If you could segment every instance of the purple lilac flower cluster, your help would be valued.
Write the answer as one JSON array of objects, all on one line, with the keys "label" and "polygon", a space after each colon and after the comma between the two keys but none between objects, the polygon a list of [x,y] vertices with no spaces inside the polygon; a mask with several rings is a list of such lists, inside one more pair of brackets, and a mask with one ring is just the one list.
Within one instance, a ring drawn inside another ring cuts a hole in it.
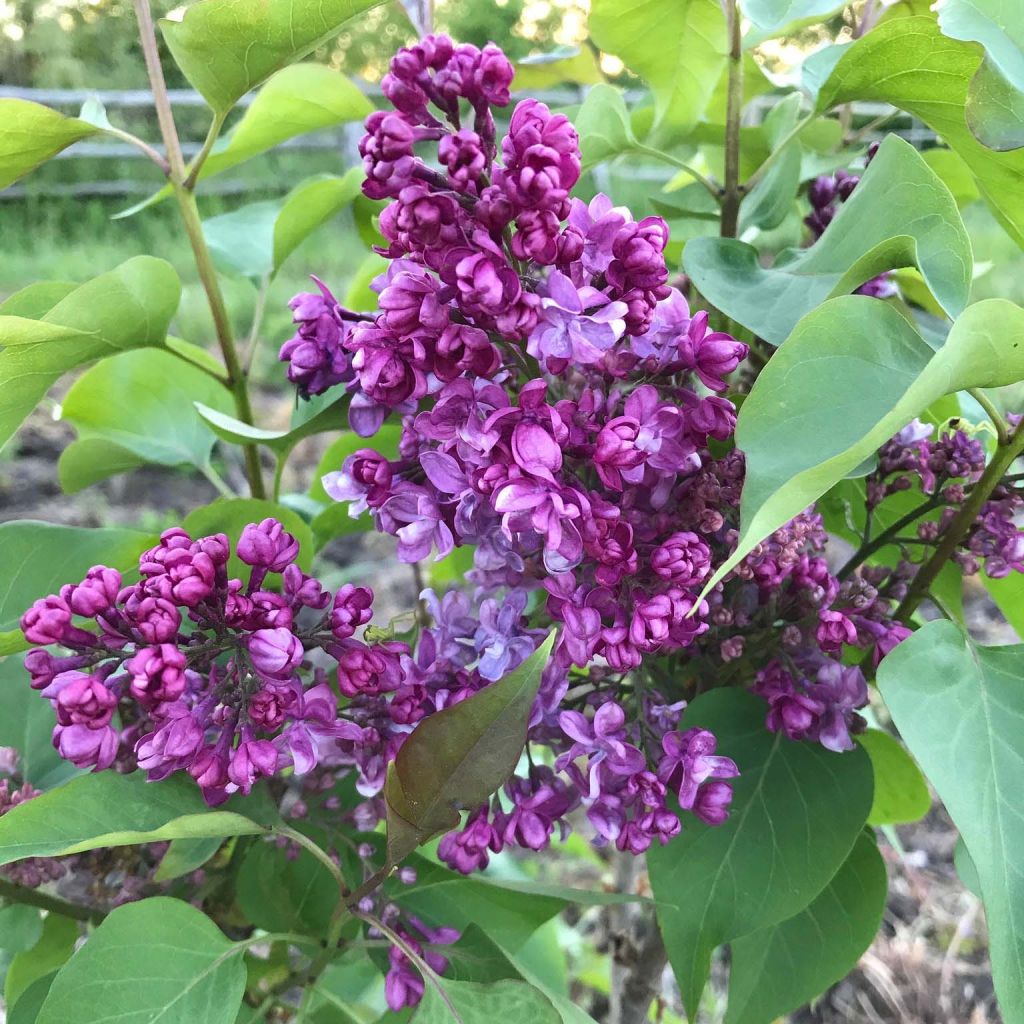
[{"label": "purple lilac flower cluster", "polygon": [[[833,175],[819,175],[809,186],[808,197],[812,210],[804,219],[805,225],[810,229],[813,240],[817,240],[824,232],[837,213],[840,206],[849,199],[860,180],[860,176],[839,168]],[[888,298],[897,294],[897,287],[890,274],[885,272],[866,282],[857,289],[855,293],[880,298]],[[866,163],[870,163],[880,145],[876,142],[869,147],[866,157]]]},{"label": "purple lilac flower cluster", "polygon": [[[244,527],[235,552],[248,569],[248,580],[228,577],[230,543],[224,534],[193,539],[180,527],[169,530],[139,560],[140,581],[124,587],[120,572],[103,566],[91,568],[83,580],[36,602],[21,619],[25,639],[38,646],[25,657],[32,686],[52,703],[57,720],[52,741],[62,756],[82,768],[142,768],[152,781],[185,770],[197,781],[210,805],[219,803],[235,792],[248,793],[256,781],[291,766],[300,774],[310,771],[330,746],[362,743],[363,729],[338,714],[338,697],[322,667],[308,672],[314,685],[305,685],[300,674],[318,651],[337,662],[341,691],[371,680],[383,687],[399,677],[400,644],[362,644],[353,634],[370,619],[373,595],[369,589],[345,585],[332,595],[297,566],[298,542],[273,518]],[[58,644],[69,653],[58,656],[44,648]]]},{"label": "purple lilac flower cluster", "polygon": [[[962,429],[939,430],[916,419],[879,450],[878,467],[867,479],[867,500],[870,508],[875,508],[891,494],[916,489],[932,499],[936,512],[916,525],[916,536],[922,544],[934,544],[953,520],[973,484],[980,478],[986,463],[986,451],[980,440]],[[953,557],[966,575],[976,574],[982,567],[989,578],[1004,578],[1014,571],[1024,573],[1024,532],[1018,524],[1024,501],[1013,480],[1004,480],[994,489]]]}]

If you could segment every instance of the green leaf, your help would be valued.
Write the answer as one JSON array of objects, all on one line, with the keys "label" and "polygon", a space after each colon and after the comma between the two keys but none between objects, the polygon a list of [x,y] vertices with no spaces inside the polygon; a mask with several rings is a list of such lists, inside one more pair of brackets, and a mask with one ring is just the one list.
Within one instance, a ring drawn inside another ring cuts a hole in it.
[{"label": "green leaf", "polygon": [[646,856],[661,929],[686,1008],[693,1017],[709,974],[711,952],[718,946],[783,921],[806,908],[834,876],[849,854],[870,810],[872,795],[871,770],[867,755],[860,749],[838,755],[815,744],[794,742],[765,729],[766,704],[752,694],[724,688],[701,695],[686,709],[681,726],[709,728],[718,738],[719,752],[735,759],[741,774],[733,783],[735,794],[729,819],[717,828],[689,818],[681,834],[664,847],[652,847]]},{"label": "green leaf", "polygon": [[224,114],[244,95],[275,72],[299,60],[333,37],[348,20],[378,5],[382,0],[265,0],[258,4],[237,0],[200,0],[186,9],[179,20],[162,19],[160,25],[170,52],[187,79],[217,113]]},{"label": "green leaf", "polygon": [[320,551],[332,540],[344,536],[372,531],[376,528],[372,517],[365,513],[357,517],[351,517],[347,503],[333,503],[313,517],[310,524],[313,533],[316,550]]},{"label": "green leaf", "polygon": [[274,225],[273,240],[273,272],[277,272],[288,257],[308,235],[343,209],[360,193],[364,173],[362,167],[350,169],[344,176],[323,175],[307,179],[289,193]]},{"label": "green leaf", "polygon": [[650,86],[655,100],[654,130],[677,137],[690,131],[703,116],[726,64],[727,45],[725,19],[721,6],[714,0],[592,0],[589,19],[590,36],[599,49],[618,57]]},{"label": "green leaf", "polygon": [[224,382],[227,383],[226,371],[222,362],[207,349],[169,334],[166,340],[165,346],[168,350]]},{"label": "green leaf", "polygon": [[964,841],[963,837],[959,835],[954,851],[954,866],[961,882],[966,889],[981,899],[982,895],[981,886],[976,867]]},{"label": "green leaf", "polygon": [[78,287],[76,283],[60,281],[40,281],[29,285],[15,292],[0,304],[0,314],[24,317],[30,319],[40,319],[59,302]]},{"label": "green leaf", "polygon": [[17,1003],[10,1004],[7,1016],[7,1024],[35,1024],[41,1007],[45,999],[53,980],[56,976],[56,970],[34,981],[19,998]]},{"label": "green leaf", "polygon": [[30,520],[21,520],[0,524],[0,564],[6,567],[0,587],[0,629],[15,628],[25,610],[37,599],[57,592],[62,584],[80,581],[91,566],[102,564],[123,571],[137,565],[137,556],[155,542],[153,535],[122,528],[93,529],[63,526]]},{"label": "green leaf", "polygon": [[8,1007],[15,1006],[31,987],[43,979],[52,979],[52,973],[61,967],[71,957],[80,933],[78,922],[51,912],[44,920],[40,937],[30,950],[13,958],[4,981],[4,998]]},{"label": "green leaf", "polygon": [[79,771],[73,765],[62,759],[53,746],[51,737],[54,725],[54,712],[49,702],[29,686],[29,677],[21,657],[0,660],[0,747],[14,747],[19,753],[18,771],[24,780],[41,790],[49,789],[69,779]]},{"label": "green leaf", "polygon": [[978,142],[967,126],[964,113],[970,83],[983,59],[977,47],[943,36],[932,16],[913,16],[886,21],[847,48],[818,95],[819,112],[838,104],[861,100],[891,103],[923,120],[965,161],[978,183],[980,191],[1002,225],[1019,244],[1024,246],[1024,152],[997,153]]},{"label": "green leaf", "polygon": [[52,109],[30,101],[13,99],[0,99],[0,191],[5,188],[75,142],[99,133],[100,129],[79,119],[65,116]]},{"label": "green leaf", "polygon": [[391,863],[397,863],[422,842],[459,824],[458,808],[474,808],[484,802],[512,773],[525,745],[527,722],[554,640],[553,632],[521,666],[468,698],[421,721],[403,744],[389,768],[384,793],[387,804],[388,856]]},{"label": "green leaf", "polygon": [[40,938],[43,924],[41,914],[37,908],[22,904],[13,903],[0,908],[0,949],[13,952],[21,952],[32,948]]},{"label": "green leaf", "polygon": [[874,797],[867,823],[873,826],[910,823],[922,819],[931,808],[931,796],[920,770],[901,743],[889,734],[877,729],[870,729],[857,737],[857,741],[867,752],[872,764],[874,779]]},{"label": "green leaf", "polygon": [[934,296],[952,318],[967,306],[973,261],[969,239],[952,195],[912,146],[895,136],[887,136],[853,194],[815,245],[767,269],[761,267],[757,250],[735,239],[703,238],[689,242],[684,253],[684,267],[707,300],[735,320],[773,344],[780,345],[804,315],[831,296],[848,293],[882,271],[910,265],[918,267]]},{"label": "green leaf", "polygon": [[1024,842],[1024,792],[1019,784],[1024,763],[1024,687],[1024,646],[980,647],[950,621],[938,620],[926,624],[886,657],[878,668],[878,685],[901,735],[933,784],[963,838],[977,869],[986,909],[993,977],[1005,1021],[1024,1021],[1024,875],[1020,868],[1020,851]]},{"label": "green leaf", "polygon": [[635,136],[621,91],[601,82],[590,89],[575,119],[575,126],[579,135],[583,166],[586,168],[619,155],[638,150],[640,146]]},{"label": "green leaf", "polygon": [[153,1024],[234,1024],[245,988],[245,969],[237,950],[209,918],[185,902],[159,897],[115,908],[57,975],[39,1013],[38,1024]]},{"label": "green leaf", "polygon": [[[374,279],[385,272],[389,264],[385,258],[372,251],[363,259],[352,278],[346,291],[343,303],[348,309],[367,311],[377,309],[378,293],[373,290],[371,286]],[[360,200],[366,197],[358,197],[353,211],[358,213]],[[366,244],[379,244],[380,238]]]},{"label": "green leaf", "polygon": [[[802,148],[798,138],[790,138],[777,158],[743,200],[740,211],[740,230],[744,231],[751,226],[769,231],[781,224],[794,203],[801,176]],[[795,92],[773,107],[767,117],[764,125],[774,152],[796,125],[800,114],[801,97]]]},{"label": "green leaf", "polygon": [[120,846],[183,838],[202,838],[260,834],[266,830],[267,808],[260,799],[239,798],[215,810],[208,809],[194,781],[178,774],[158,783],[147,783],[141,771],[126,775],[104,772],[80,776],[8,811],[0,820],[0,865],[31,857],[59,856],[109,846]]},{"label": "green leaf", "polygon": [[993,579],[982,573],[980,579],[988,592],[1019,637],[1024,637],[1024,574],[1013,572],[1001,579]]},{"label": "green leaf", "polygon": [[268,517],[278,519],[287,531],[294,535],[300,546],[297,562],[306,572],[311,568],[313,553],[313,540],[309,527],[295,512],[276,502],[258,499],[222,499],[194,510],[184,519],[182,526],[193,536],[203,536],[218,533],[225,533],[231,542],[233,551],[228,566],[228,576],[247,578],[250,569],[238,559],[234,551],[239,537],[246,524],[257,523]]},{"label": "green leaf", "polygon": [[316,935],[325,935],[338,895],[337,883],[323,865],[306,850],[301,850],[297,857],[286,856],[286,851],[268,842],[257,842],[250,847],[239,869],[236,882],[236,896],[240,907],[249,922],[268,931],[301,932]]},{"label": "green leaf", "polygon": [[245,205],[233,211],[206,219],[203,223],[203,233],[214,260],[223,272],[240,274],[257,282],[273,270],[273,240],[275,224],[282,205],[279,200],[266,200]]},{"label": "green leaf", "polygon": [[96,278],[70,292],[39,319],[13,315],[0,315],[0,436],[0,446],[10,438],[27,415],[65,371],[105,356],[140,347],[160,345],[180,300],[180,283],[172,267],[166,261],[141,255],[125,262],[113,271]]},{"label": "green leaf", "polygon": [[169,881],[190,874],[203,866],[218,852],[223,841],[220,836],[192,839],[183,838],[172,841],[154,873],[154,881],[158,883]]},{"label": "green leaf", "polygon": [[887,897],[887,874],[873,834],[862,832],[845,862],[822,892],[800,913],[771,928],[758,930],[732,943],[728,1007],[725,1024],[769,1024],[811,1000],[849,972],[872,941],[880,925]]},{"label": "green leaf", "polygon": [[1024,94],[1007,81],[990,59],[985,59],[969,85],[965,112],[968,125],[975,137],[988,148],[1002,152],[1024,148]]},{"label": "green leaf", "polygon": [[171,466],[188,464],[200,468],[207,465],[216,436],[192,409],[192,403],[199,401],[223,411],[233,408],[232,396],[224,386],[199,369],[169,353],[155,349],[129,352],[101,361],[84,373],[72,386],[62,404],[62,416],[74,424],[82,438],[96,438],[115,445],[148,463]]},{"label": "green leaf", "polygon": [[1004,300],[987,300],[974,304],[954,323],[945,345],[936,353],[901,315],[885,303],[863,296],[846,296],[830,300],[805,317],[765,367],[740,410],[735,440],[746,456],[746,477],[741,499],[741,534],[737,547],[707,585],[706,593],[766,536],[811,504],[871,455],[884,442],[943,395],[974,387],[996,387],[1024,379],[1024,310]]},{"label": "green leaf", "polygon": [[1024,91],[1024,21],[1016,4],[1003,0],[946,0],[938,9],[938,23],[944,35],[960,40],[981,43],[994,67],[1015,89]]},{"label": "green leaf", "polygon": [[223,412],[208,407],[200,402],[193,403],[199,416],[217,436],[231,443],[241,445],[255,443],[261,444],[280,455],[287,453],[302,439],[315,433],[344,429],[347,422],[348,400],[333,393],[318,411],[312,404],[316,399],[299,407],[304,412],[312,412],[311,416],[296,425],[294,421],[301,417],[293,416],[293,425],[288,431],[270,430],[249,425]]},{"label": "green leaf", "polygon": [[58,480],[65,493],[72,494],[114,475],[132,471],[146,464],[146,460],[119,445],[99,437],[88,437],[75,440],[65,447],[58,460]]},{"label": "green leaf", "polygon": [[542,54],[534,54],[521,59],[516,64],[515,86],[518,91],[528,92],[548,89],[566,83],[578,85],[596,85],[604,80],[597,56],[590,48],[564,46]]},{"label": "green leaf", "polygon": [[760,38],[766,38],[765,32],[774,32],[795,22],[818,18],[830,14],[842,6],[833,0],[744,0],[741,6],[748,17],[761,31]]},{"label": "green leaf", "polygon": [[422,1000],[411,1019],[412,1024],[452,1024],[453,1019],[461,1020],[462,1024],[493,1024],[497,1021],[536,1024],[560,1024],[561,1018],[548,998],[538,989],[520,980],[508,979],[490,983],[446,980],[441,981],[444,993],[443,997],[434,985],[427,982]]}]

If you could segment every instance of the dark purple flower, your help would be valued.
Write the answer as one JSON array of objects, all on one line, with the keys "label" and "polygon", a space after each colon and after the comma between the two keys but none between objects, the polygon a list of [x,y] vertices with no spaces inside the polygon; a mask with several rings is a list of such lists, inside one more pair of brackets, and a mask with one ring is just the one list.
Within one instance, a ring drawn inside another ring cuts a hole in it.
[{"label": "dark purple flower", "polygon": [[260,675],[272,678],[287,678],[300,664],[304,655],[303,643],[287,628],[258,629],[248,637],[247,645],[249,656],[255,669]]},{"label": "dark purple flower", "polygon": [[247,524],[243,529],[237,544],[236,552],[240,560],[251,566],[271,572],[280,573],[297,558],[299,551],[299,544],[295,537],[284,529],[283,525],[276,519],[268,518],[258,523]]},{"label": "dark purple flower", "polygon": [[130,678],[130,693],[141,703],[147,705],[176,700],[183,693],[186,683],[185,671],[187,663],[184,653],[172,644],[161,644],[154,647],[140,648],[133,657],[126,662],[125,666]]},{"label": "dark purple flower", "polygon": [[[662,747],[664,754],[658,765],[658,778],[677,795],[681,808],[692,811],[698,803],[700,791],[714,779],[721,780],[739,776],[739,771],[733,759],[715,753],[717,742],[712,732],[701,729],[690,729],[685,732],[668,732],[662,738]],[[710,804],[723,804],[720,795],[717,799],[704,798]],[[720,788],[713,791],[720,794]]]}]

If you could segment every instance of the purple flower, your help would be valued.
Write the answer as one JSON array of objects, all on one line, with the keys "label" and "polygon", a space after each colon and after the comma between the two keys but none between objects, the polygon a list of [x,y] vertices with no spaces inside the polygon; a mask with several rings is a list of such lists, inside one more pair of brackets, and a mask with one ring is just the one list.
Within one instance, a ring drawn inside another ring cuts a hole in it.
[{"label": "purple flower", "polygon": [[366,624],[372,616],[373,591],[369,588],[345,584],[335,594],[330,620],[332,634],[339,640],[345,640],[354,635],[356,629]]},{"label": "purple flower", "polygon": [[480,656],[478,670],[484,679],[495,681],[501,678],[528,658],[536,646],[534,639],[522,630],[521,624],[528,596],[525,591],[517,589],[508,593],[501,603],[493,599],[484,600],[480,606],[478,627],[475,633],[474,644]]},{"label": "purple flower", "polygon": [[66,601],[68,606],[75,615],[93,618],[110,610],[114,606],[122,584],[122,576],[118,571],[102,566],[95,566],[90,569],[81,583],[76,585],[68,584],[61,588],[60,597]]},{"label": "purple flower", "polygon": [[[698,804],[700,791],[714,779],[721,780],[739,776],[739,771],[733,759],[714,753],[718,742],[710,731],[700,729],[690,729],[685,732],[668,732],[662,738],[662,747],[664,754],[658,765],[658,778],[677,795],[681,808],[693,811]],[[712,791],[718,796],[704,798],[706,808],[728,805],[728,799],[723,801],[720,787]]]},{"label": "purple flower", "polygon": [[681,531],[673,534],[653,551],[651,557],[651,567],[655,574],[666,581],[685,587],[697,586],[704,581],[710,571],[711,555],[708,545],[696,534],[691,531]]},{"label": "purple flower", "polygon": [[464,874],[469,874],[488,865],[490,852],[499,853],[503,847],[503,838],[489,819],[489,808],[485,805],[468,817],[462,830],[450,832],[441,839],[437,851],[438,857],[451,868]]},{"label": "purple flower", "polygon": [[278,764],[278,753],[273,743],[266,740],[256,740],[248,729],[243,735],[243,740],[231,755],[228,771],[228,779],[244,794],[248,794],[258,779],[271,776],[276,772]]},{"label": "purple flower", "polygon": [[258,629],[248,637],[247,645],[249,656],[256,671],[263,676],[273,678],[287,678],[300,664],[304,655],[303,643],[287,628]]},{"label": "purple flower", "polygon": [[549,275],[541,301],[540,317],[528,340],[527,351],[537,359],[570,360],[585,364],[596,364],[622,336],[625,329],[626,304],[609,300],[607,296],[592,287],[577,288],[568,277],[556,270]]},{"label": "purple flower", "polygon": [[598,770],[602,766],[616,775],[630,775],[643,770],[646,762],[640,750],[625,741],[625,713],[621,706],[613,701],[608,701],[596,711],[592,724],[580,712],[570,711],[561,712],[558,719],[561,729],[573,742],[569,750],[556,761],[556,768],[561,769],[578,757],[585,755],[590,758],[590,796],[597,796],[600,789]]},{"label": "purple flower", "polygon": [[319,293],[299,293],[290,302],[297,328],[296,334],[283,345],[279,353],[279,360],[288,363],[288,379],[297,386],[302,397],[320,394],[335,385],[351,379],[350,358],[344,347],[348,326],[339,318],[337,301],[323,283],[314,277],[314,281],[319,289]]},{"label": "purple flower", "polygon": [[126,662],[125,666],[130,678],[130,692],[140,703],[149,705],[178,699],[183,693],[186,683],[185,671],[187,663],[185,655],[174,644],[161,644],[154,647],[140,648],[133,657]]},{"label": "purple flower", "polygon": [[117,704],[117,697],[102,680],[73,670],[56,677],[45,695],[53,694],[58,726],[82,725],[94,730],[103,729],[109,725]]},{"label": "purple flower", "polygon": [[251,566],[271,572],[282,573],[299,555],[299,543],[293,535],[287,532],[277,519],[267,518],[258,523],[248,524],[244,527],[238,541],[236,552],[240,560]]},{"label": "purple flower", "polygon": [[412,484],[403,484],[396,488],[393,494],[380,509],[381,523],[387,531],[396,535],[399,541],[397,551],[400,561],[412,563],[420,561],[428,557],[435,546],[438,550],[434,560],[439,560],[451,552],[455,542],[450,528],[445,520],[440,506],[427,490]]}]

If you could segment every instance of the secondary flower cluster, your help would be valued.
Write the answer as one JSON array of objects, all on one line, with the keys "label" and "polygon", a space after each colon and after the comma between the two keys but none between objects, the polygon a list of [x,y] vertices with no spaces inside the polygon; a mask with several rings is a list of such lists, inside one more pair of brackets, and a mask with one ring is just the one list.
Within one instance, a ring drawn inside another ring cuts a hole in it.
[{"label": "secondary flower cluster", "polygon": [[[268,519],[244,528],[235,551],[239,563],[248,567],[247,581],[229,576],[230,543],[224,534],[193,539],[181,528],[170,529],[139,560],[140,581],[124,587],[120,572],[103,566],[91,568],[84,579],[34,603],[21,620],[26,640],[38,646],[25,659],[33,686],[51,701],[57,718],[53,742],[62,756],[82,768],[141,767],[153,781],[183,769],[195,778],[208,802],[215,805],[234,792],[248,793],[255,781],[291,765],[299,774],[312,770],[328,745],[361,742],[363,729],[338,716],[338,698],[322,670],[310,672],[314,685],[307,686],[300,675],[317,650],[338,662],[338,683],[343,692],[372,678],[380,686],[399,676],[399,649],[389,644],[364,645],[352,636],[371,616],[372,591],[347,584],[332,595],[297,566],[298,542],[276,520]],[[44,647],[57,644],[72,653],[59,657]]]}]

